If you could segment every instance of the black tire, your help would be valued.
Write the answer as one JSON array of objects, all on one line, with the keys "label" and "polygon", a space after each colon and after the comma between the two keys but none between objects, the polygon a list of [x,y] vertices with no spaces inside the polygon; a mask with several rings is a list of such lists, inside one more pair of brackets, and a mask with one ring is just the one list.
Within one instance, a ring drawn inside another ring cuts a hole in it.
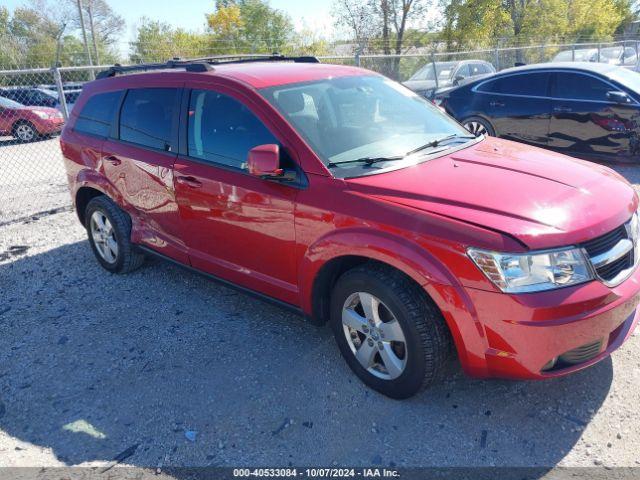
[{"label": "black tire", "polygon": [[[430,385],[438,378],[449,358],[452,344],[449,330],[439,309],[423,290],[409,278],[399,271],[381,264],[367,263],[343,274],[337,281],[332,293],[330,323],[340,350],[350,367],[365,384],[387,396],[398,399],[408,398]],[[383,379],[371,373],[358,361],[347,340],[342,323],[342,311],[346,301],[356,292],[364,292],[374,295],[388,308],[401,326],[406,342],[406,365],[400,375],[393,379]]]},{"label": "black tire", "polygon": [[[23,143],[31,142],[36,140],[39,138],[39,134],[37,130],[34,125],[30,121],[22,120],[15,123],[12,128],[12,134],[17,141]],[[28,134],[25,132],[31,132]],[[24,130],[25,133],[21,132]]]},{"label": "black tire", "polygon": [[466,129],[471,133],[477,136],[486,132],[486,135],[494,137],[496,136],[495,130],[489,121],[481,117],[474,117],[476,116],[465,119],[461,122]]},{"label": "black tire", "polygon": [[[145,257],[131,241],[131,220],[128,214],[118,207],[112,200],[105,196],[101,195],[94,198],[89,202],[84,212],[85,224],[90,244],[95,256],[103,268],[110,272],[121,274],[128,273],[138,268],[143,264]],[[110,221],[117,246],[117,253],[114,261],[110,262],[105,259],[99,251],[92,234],[91,221],[93,215],[96,211],[100,212]]]}]

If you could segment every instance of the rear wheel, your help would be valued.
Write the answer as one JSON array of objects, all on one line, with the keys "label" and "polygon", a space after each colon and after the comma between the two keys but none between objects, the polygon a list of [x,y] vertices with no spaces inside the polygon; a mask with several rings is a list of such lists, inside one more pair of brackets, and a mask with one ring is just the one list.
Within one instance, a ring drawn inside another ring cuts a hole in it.
[{"label": "rear wheel", "polygon": [[342,275],[334,287],[331,303],[331,324],[338,345],[349,366],[363,382],[372,388],[392,398],[408,398],[435,381],[448,359],[451,348],[449,333],[440,312],[423,290],[403,274],[384,265],[367,264],[349,271]]},{"label": "rear wheel", "polygon": [[478,117],[471,117],[463,122],[463,126],[471,133],[476,136],[484,135],[491,136],[495,136],[495,131],[490,123],[486,120],[482,118]]},{"label": "rear wheel", "polygon": [[131,242],[131,220],[128,214],[123,211],[108,197],[102,195],[92,199],[88,204],[85,211],[85,225],[91,247],[97,259],[103,268],[113,273],[127,273],[140,267],[144,261],[144,257]]},{"label": "rear wheel", "polygon": [[32,141],[36,139],[38,135],[37,131],[34,126],[34,125],[27,121],[22,121],[15,124],[13,128],[13,135],[18,141],[23,142],[28,142]]}]

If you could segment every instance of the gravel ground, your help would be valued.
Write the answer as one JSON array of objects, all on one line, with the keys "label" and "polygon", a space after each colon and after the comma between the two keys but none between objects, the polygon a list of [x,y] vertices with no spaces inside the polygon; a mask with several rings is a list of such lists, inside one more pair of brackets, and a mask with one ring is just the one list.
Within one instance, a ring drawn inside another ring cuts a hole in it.
[{"label": "gravel ground", "polygon": [[[573,376],[541,382],[477,381],[464,376],[454,361],[445,381],[407,401],[393,401],[362,386],[341,358],[328,329],[311,326],[296,316],[164,262],[151,260],[140,270],[126,276],[113,276],[98,267],[74,213],[64,209],[26,218],[16,201],[34,193],[21,187],[12,191],[6,177],[1,192],[15,200],[11,206],[0,197],[0,339],[0,466],[106,465],[115,458],[134,466],[342,465],[419,466],[638,466],[640,437],[640,339],[637,332],[613,357]],[[69,201],[58,166],[55,175],[34,180],[45,193],[43,204],[31,203],[34,213],[63,206]],[[640,182],[640,167],[619,167],[619,171],[633,182]],[[11,145],[0,147],[0,161],[7,148],[25,148]]]}]

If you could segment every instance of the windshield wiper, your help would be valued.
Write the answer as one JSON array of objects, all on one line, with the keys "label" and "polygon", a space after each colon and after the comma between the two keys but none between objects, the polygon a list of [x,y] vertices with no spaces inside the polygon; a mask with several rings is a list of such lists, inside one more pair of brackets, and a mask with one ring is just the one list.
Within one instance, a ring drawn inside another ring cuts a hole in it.
[{"label": "windshield wiper", "polygon": [[390,161],[396,161],[405,159],[408,156],[428,148],[436,148],[442,143],[454,139],[473,139],[478,138],[472,135],[463,135],[453,134],[432,141],[408,152],[403,155],[393,156],[368,157],[332,162],[327,163],[327,167],[331,168],[339,165],[355,163],[363,163],[367,165],[371,165],[375,163]]},{"label": "windshield wiper", "polygon": [[407,156],[429,148],[435,148],[439,146],[444,142],[454,139],[474,139],[478,137],[471,135],[466,135],[452,134],[432,141],[428,143],[414,149],[406,153]]},{"label": "windshield wiper", "polygon": [[377,157],[364,157],[356,159],[347,160],[332,162],[330,162],[326,165],[329,167],[333,167],[339,165],[355,163],[363,163],[367,165],[373,165],[371,164],[387,161],[395,161],[404,159],[406,155],[402,155],[400,156],[393,156],[383,157],[385,156]]}]

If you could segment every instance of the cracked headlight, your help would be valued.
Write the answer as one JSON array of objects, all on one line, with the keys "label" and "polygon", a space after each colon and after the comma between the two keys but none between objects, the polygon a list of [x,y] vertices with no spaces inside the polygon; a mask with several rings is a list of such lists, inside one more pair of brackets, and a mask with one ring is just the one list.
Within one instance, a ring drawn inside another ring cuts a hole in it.
[{"label": "cracked headlight", "polygon": [[508,293],[520,293],[544,291],[586,282],[594,278],[590,266],[581,249],[575,248],[569,248],[528,253],[524,254],[501,253],[469,248],[467,252],[469,256],[483,273],[502,291]]}]

